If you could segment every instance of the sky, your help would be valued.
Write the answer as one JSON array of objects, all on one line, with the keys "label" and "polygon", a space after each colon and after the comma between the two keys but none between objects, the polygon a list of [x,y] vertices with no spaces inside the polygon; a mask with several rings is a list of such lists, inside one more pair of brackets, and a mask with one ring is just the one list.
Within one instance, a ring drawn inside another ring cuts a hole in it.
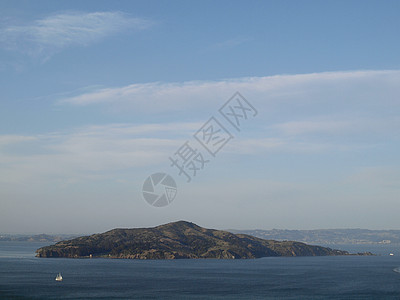
[{"label": "sky", "polygon": [[[229,229],[297,229],[342,228],[400,229],[399,207],[400,183],[400,76],[399,1],[78,1],[14,1],[1,0],[0,9],[0,233],[96,233],[119,227],[148,227],[179,220],[186,220],[208,228]],[[146,178],[155,173],[167,173],[176,181],[177,193],[172,202],[164,207],[154,207],[145,201],[142,190]],[[171,163],[187,144],[206,163],[189,179]],[[212,154],[197,137],[212,122],[218,122],[225,138]],[[220,110],[231,106],[239,95],[251,109],[242,112],[239,129]]]}]

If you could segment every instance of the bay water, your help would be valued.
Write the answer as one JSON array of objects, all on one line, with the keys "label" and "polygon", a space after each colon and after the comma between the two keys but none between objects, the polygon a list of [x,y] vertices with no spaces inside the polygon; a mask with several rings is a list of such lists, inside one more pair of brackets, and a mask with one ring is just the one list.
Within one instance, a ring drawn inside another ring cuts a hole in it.
[{"label": "bay water", "polygon": [[[0,299],[400,299],[400,245],[343,245],[333,247],[354,252],[370,251],[379,255],[375,256],[300,257],[274,257],[245,260],[216,260],[212,259],[196,260],[143,260],[38,258],[34,257],[34,250],[47,244],[28,242],[0,242]],[[64,280],[60,282],[55,281],[55,277],[61,271]]]}]

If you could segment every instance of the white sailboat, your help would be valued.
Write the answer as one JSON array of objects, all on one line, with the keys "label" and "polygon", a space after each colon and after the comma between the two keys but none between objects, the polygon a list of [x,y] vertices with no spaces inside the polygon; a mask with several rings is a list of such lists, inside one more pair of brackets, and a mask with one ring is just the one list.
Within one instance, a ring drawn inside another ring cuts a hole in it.
[{"label": "white sailboat", "polygon": [[58,274],[55,279],[57,281],[62,281],[63,279],[61,273],[58,273]]}]

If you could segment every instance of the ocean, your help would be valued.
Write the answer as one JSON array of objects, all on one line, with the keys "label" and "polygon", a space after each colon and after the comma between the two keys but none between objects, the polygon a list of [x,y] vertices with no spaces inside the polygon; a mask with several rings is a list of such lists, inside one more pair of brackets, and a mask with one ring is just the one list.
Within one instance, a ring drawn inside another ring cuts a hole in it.
[{"label": "ocean", "polygon": [[[46,244],[27,242],[0,242],[0,299],[364,299],[400,299],[400,245],[359,245],[337,246],[333,248],[355,251],[370,251],[381,255],[375,256],[304,257],[276,257],[246,260],[149,260],[91,259],[36,258],[33,251]],[[55,277],[61,271],[64,281],[56,282]]]}]

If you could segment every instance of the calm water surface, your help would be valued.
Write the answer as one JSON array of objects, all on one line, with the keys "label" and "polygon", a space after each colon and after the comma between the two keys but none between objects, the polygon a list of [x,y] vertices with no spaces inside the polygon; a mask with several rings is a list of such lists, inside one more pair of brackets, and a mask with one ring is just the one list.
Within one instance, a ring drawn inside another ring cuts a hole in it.
[{"label": "calm water surface", "polygon": [[[398,245],[347,246],[334,247],[354,251],[371,251],[382,255],[373,257],[305,257],[267,258],[251,260],[183,260],[165,261],[157,260],[151,261],[104,259],[90,259],[34,258],[34,251],[44,244],[20,242],[0,242],[0,299],[7,299],[400,299],[400,249]],[[65,279],[61,282],[55,282],[55,276],[60,271]],[[396,256],[387,256],[391,251]]]}]

